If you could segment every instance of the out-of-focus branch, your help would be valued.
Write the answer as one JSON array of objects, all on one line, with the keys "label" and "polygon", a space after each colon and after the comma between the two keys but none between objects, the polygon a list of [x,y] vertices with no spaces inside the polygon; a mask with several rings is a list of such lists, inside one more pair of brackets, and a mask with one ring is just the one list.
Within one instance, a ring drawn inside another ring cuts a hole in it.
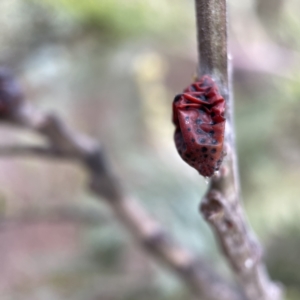
[{"label": "out-of-focus branch", "polygon": [[220,92],[226,101],[226,115],[225,150],[227,154],[219,173],[211,178],[210,185],[201,205],[201,211],[203,215],[213,228],[225,256],[232,268],[248,300],[276,300],[281,299],[281,291],[279,287],[270,280],[264,264],[261,258],[261,247],[258,242],[248,224],[241,204],[239,180],[237,169],[237,162],[234,132],[233,109],[233,100],[228,78],[227,55],[227,25],[226,0],[196,0],[197,28],[198,38],[199,68],[198,73],[199,77],[205,74],[209,75],[215,80],[218,85]]},{"label": "out-of-focus branch", "polygon": [[108,223],[108,218],[98,211],[93,208],[89,208],[81,206],[75,205],[56,205],[48,207],[32,207],[21,209],[9,215],[0,216],[0,230],[10,228],[18,228],[22,225],[30,224],[39,222],[43,222],[64,223],[68,222],[79,223],[88,225],[93,226],[100,225],[104,225]]},{"label": "out-of-focus branch", "polygon": [[31,128],[44,135],[49,141],[51,146],[61,152],[76,158],[85,165],[90,173],[90,185],[92,189],[99,197],[104,198],[113,210],[116,216],[130,229],[134,236],[145,248],[148,252],[152,253],[155,257],[159,258],[180,275],[198,296],[202,296],[206,299],[220,299],[220,291],[222,291],[223,299],[238,299],[236,294],[225,284],[220,279],[213,275],[209,269],[201,261],[195,261],[187,251],[176,244],[159,225],[156,221],[151,218],[138,203],[133,198],[126,196],[118,181],[109,168],[102,148],[89,138],[80,135],[74,132],[69,128],[59,119],[51,115],[44,115],[37,111],[34,111],[35,116],[32,114],[33,110],[27,110],[20,111],[18,118],[21,122],[21,125]]},{"label": "out-of-focus branch", "polygon": [[7,120],[10,124],[26,128],[44,136],[48,144],[49,148],[30,147],[16,150],[16,146],[12,148],[16,154],[30,154],[35,153],[44,157],[59,157],[70,158],[80,163],[85,166],[90,175],[90,187],[95,194],[102,200],[106,200],[107,204],[111,207],[116,216],[131,232],[135,238],[143,247],[149,253],[155,258],[164,263],[177,274],[187,285],[196,296],[204,300],[244,300],[240,293],[217,275],[201,260],[196,259],[187,251],[176,243],[160,226],[154,219],[149,216],[136,200],[126,195],[117,179],[108,165],[103,149],[95,141],[72,130],[60,119],[55,115],[43,113],[35,109],[28,104],[22,104]]},{"label": "out-of-focus branch", "polygon": [[0,156],[22,157],[44,157],[57,159],[59,158],[70,159],[74,158],[70,155],[66,155],[56,149],[48,148],[50,147],[32,146],[10,145],[6,145],[8,146],[4,146],[0,147]]}]

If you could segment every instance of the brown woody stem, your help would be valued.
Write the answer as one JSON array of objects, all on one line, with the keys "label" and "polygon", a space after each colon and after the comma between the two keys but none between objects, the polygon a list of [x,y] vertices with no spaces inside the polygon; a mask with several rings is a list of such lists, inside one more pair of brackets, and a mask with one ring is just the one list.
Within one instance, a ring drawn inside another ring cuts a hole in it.
[{"label": "brown woody stem", "polygon": [[282,299],[282,292],[278,285],[274,283],[270,280],[264,264],[262,261],[262,251],[259,243],[247,222],[241,202],[239,180],[237,169],[237,160],[234,131],[233,108],[233,98],[231,90],[231,78],[228,69],[227,40],[227,23],[226,0],[195,0],[196,4],[197,29],[198,43],[199,63],[198,76],[209,75],[216,81],[220,91],[226,102],[226,114],[225,149],[227,154],[219,173],[211,178],[209,187],[207,192],[203,199],[200,210],[204,217],[213,228],[222,250],[248,300],[277,300]]}]

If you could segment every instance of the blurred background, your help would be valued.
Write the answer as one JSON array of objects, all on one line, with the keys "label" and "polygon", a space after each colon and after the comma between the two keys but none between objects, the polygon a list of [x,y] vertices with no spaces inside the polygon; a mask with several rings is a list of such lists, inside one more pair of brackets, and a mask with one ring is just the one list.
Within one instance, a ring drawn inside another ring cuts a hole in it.
[{"label": "blurred background", "polygon": [[[56,112],[76,129],[95,138],[104,144],[114,169],[119,175],[126,189],[140,199],[141,204],[164,225],[174,237],[197,255],[204,257],[215,268],[227,277],[232,276],[218,250],[210,229],[198,214],[198,205],[206,187],[204,180],[178,157],[173,144],[173,126],[171,122],[171,104],[174,96],[189,84],[195,74],[197,60],[195,31],[194,2],[190,0],[87,0],[0,0],[0,64],[11,68],[18,77],[30,102],[44,110]],[[78,300],[146,300],[150,299],[169,300],[189,299],[188,291],[174,275],[148,257],[139,247],[106,206],[86,190],[86,173],[78,165],[30,158],[0,158],[0,300]],[[229,5],[229,46],[233,64],[237,142],[244,204],[251,224],[265,247],[266,258],[272,278],[283,282],[287,290],[287,300],[300,300],[300,200],[300,38],[300,2],[296,0],[230,0]],[[1,145],[12,144],[43,143],[41,139],[28,132],[0,125]]]}]

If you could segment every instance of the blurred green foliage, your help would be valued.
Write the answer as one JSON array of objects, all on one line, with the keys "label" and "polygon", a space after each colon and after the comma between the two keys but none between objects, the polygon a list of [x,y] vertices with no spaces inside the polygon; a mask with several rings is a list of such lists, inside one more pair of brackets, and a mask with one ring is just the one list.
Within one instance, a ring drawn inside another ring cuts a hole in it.
[{"label": "blurred green foliage", "polygon": [[[178,0],[173,1],[171,6],[167,0],[155,1],[132,0],[128,1],[94,0],[81,1],[73,0],[40,0],[35,3],[46,5],[57,12],[60,11],[86,26],[91,30],[106,35],[112,35],[116,38],[123,38],[129,35],[149,35],[149,34],[170,36],[170,31],[179,31],[183,24],[191,26],[188,16],[184,12],[188,11],[193,1],[185,2]],[[174,16],[180,16],[183,23],[179,23]]]}]

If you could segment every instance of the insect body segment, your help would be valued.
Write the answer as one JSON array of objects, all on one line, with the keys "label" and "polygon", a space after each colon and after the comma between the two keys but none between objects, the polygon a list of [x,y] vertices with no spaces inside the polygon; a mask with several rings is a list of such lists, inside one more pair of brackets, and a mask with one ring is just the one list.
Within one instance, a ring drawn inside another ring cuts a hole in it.
[{"label": "insect body segment", "polygon": [[213,175],[220,167],[223,157],[223,146],[225,126],[225,120],[224,116],[225,106],[225,99],[219,94],[218,89],[215,83],[209,76],[205,75],[198,81],[192,84],[183,91],[183,93],[176,96],[173,102],[173,122],[176,126],[174,138],[176,147],[182,159],[197,170],[201,175],[209,177]]}]

